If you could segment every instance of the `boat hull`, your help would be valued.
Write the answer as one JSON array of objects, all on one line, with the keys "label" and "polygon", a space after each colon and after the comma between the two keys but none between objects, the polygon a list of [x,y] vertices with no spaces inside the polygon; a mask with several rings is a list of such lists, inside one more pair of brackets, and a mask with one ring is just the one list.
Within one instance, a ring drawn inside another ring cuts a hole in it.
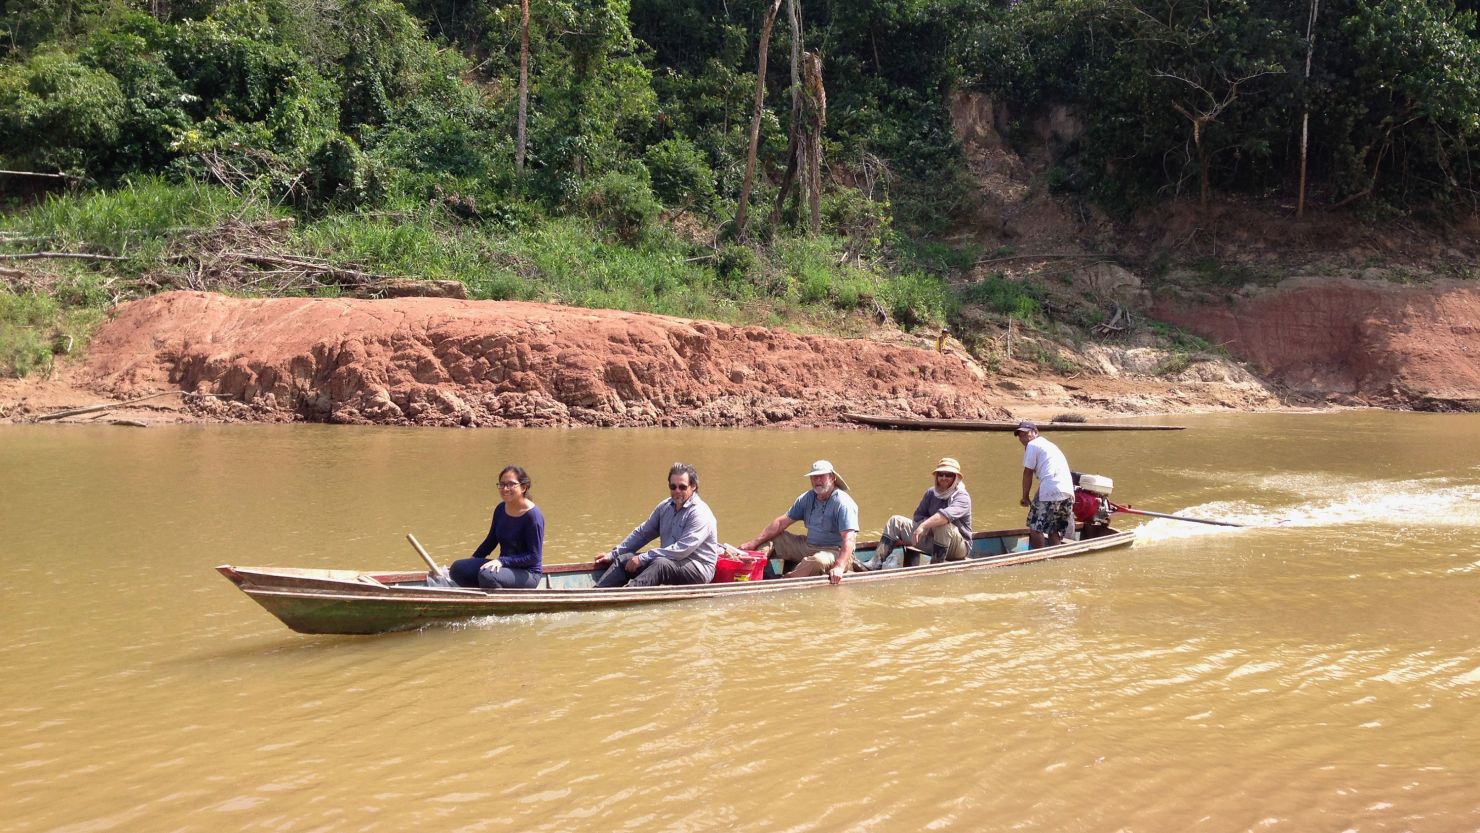
[{"label": "boat hull", "polygon": [[[830,586],[826,576],[699,585],[603,589],[592,587],[600,572],[589,563],[549,566],[543,588],[489,591],[426,586],[424,572],[364,573],[354,571],[221,566],[216,569],[290,629],[301,633],[363,635],[451,624],[486,617],[593,610],[770,593],[816,590]],[[843,581],[847,587],[977,571],[1095,553],[1128,547],[1135,538],[1130,531],[1033,550],[1019,549],[1028,532],[1022,528],[974,535],[972,555],[965,560],[849,574]],[[861,544],[857,551],[861,561],[874,557],[875,544]]]},{"label": "boat hull", "polygon": [[[891,430],[928,430],[993,431],[1010,432],[1015,431],[1019,423],[1015,421],[954,420],[881,416],[848,412],[840,416],[847,421]],[[1041,422],[1036,424],[1040,432],[1057,431],[1099,432],[1112,431],[1160,431],[1185,430],[1185,426],[1071,422]]]}]

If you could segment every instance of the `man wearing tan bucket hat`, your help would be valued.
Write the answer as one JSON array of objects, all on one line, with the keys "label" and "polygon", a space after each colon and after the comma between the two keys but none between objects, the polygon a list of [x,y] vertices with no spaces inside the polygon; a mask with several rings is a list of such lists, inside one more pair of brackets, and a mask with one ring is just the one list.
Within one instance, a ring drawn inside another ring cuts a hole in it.
[{"label": "man wearing tan bucket hat", "polygon": [[874,557],[868,566],[871,570],[899,566],[899,559],[892,558],[891,553],[896,545],[900,544],[927,552],[933,562],[962,560],[968,556],[972,534],[971,518],[972,512],[971,498],[965,487],[958,461],[951,457],[943,457],[937,463],[933,471],[933,485],[925,491],[911,519],[901,515],[893,516],[886,522]]},{"label": "man wearing tan bucket hat", "polygon": [[[748,551],[755,550],[770,541],[773,554],[792,568],[784,575],[788,578],[820,575],[825,572],[833,584],[838,584],[846,572],[864,569],[852,559],[859,526],[857,505],[847,493],[848,485],[828,460],[817,460],[807,474],[812,487],[798,497],[786,514],[777,517],[758,535],[739,547]],[[805,538],[785,530],[797,521],[804,522],[807,532]]]}]

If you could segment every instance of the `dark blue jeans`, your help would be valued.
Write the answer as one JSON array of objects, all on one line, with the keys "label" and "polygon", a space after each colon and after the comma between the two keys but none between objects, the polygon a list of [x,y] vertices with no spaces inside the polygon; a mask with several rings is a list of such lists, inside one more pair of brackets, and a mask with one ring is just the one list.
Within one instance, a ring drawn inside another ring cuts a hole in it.
[{"label": "dark blue jeans", "polygon": [[621,556],[611,564],[595,585],[599,588],[610,588],[626,586],[686,585],[706,583],[712,579],[712,571],[706,576],[703,568],[693,561],[675,562],[666,558],[657,558],[633,575],[626,572],[625,563],[630,556]]},{"label": "dark blue jeans", "polygon": [[465,558],[453,562],[449,568],[449,575],[458,586],[488,589],[509,588],[532,589],[538,586],[543,574],[517,568],[503,567],[496,573],[492,574],[482,569],[490,560],[479,558]]}]

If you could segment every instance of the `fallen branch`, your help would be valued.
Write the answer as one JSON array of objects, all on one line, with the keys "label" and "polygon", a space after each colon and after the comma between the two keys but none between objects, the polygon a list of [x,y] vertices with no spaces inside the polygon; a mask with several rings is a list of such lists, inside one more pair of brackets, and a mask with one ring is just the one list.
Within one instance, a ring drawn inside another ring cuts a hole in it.
[{"label": "fallen branch", "polygon": [[223,252],[221,257],[234,258],[247,262],[265,266],[319,272],[333,276],[351,279],[363,283],[371,283],[399,279],[394,276],[370,273],[344,267],[339,267],[327,262],[247,252]]},{"label": "fallen branch", "polygon": [[31,177],[60,179],[72,181],[81,179],[79,177],[66,174],[24,171],[0,170],[0,175]]},{"label": "fallen branch", "polygon": [[105,261],[122,261],[130,259],[128,257],[83,253],[53,252],[33,252],[29,253],[0,253],[0,258],[15,260],[44,259],[71,259]]},{"label": "fallen branch", "polygon": [[48,421],[62,418],[132,405],[147,400],[170,395],[176,395],[210,397],[229,397],[229,394],[203,394],[186,391],[168,391],[121,402],[105,403],[43,415],[36,418],[34,422]]},{"label": "fallen branch", "polygon": [[977,265],[1025,259],[1069,259],[1100,258],[1111,259],[1110,255],[1095,253],[1080,254],[1076,253],[1042,253],[1040,254],[1023,254],[984,259],[976,261]]},{"label": "fallen branch", "polygon": [[[1097,334],[1104,335],[1108,335],[1113,332],[1122,332],[1130,325],[1130,315],[1118,302],[1112,302],[1115,309],[1115,313],[1109,321],[1096,325],[1094,329]],[[1124,326],[1119,322],[1125,317],[1126,323]]]}]

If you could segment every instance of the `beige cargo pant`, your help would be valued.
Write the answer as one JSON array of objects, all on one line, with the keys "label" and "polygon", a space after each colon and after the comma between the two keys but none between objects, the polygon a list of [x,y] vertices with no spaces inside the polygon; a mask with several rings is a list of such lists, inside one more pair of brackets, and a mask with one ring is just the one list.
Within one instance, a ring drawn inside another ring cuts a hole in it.
[{"label": "beige cargo pant", "polygon": [[[789,565],[795,564],[795,567],[785,574],[789,577],[800,577],[824,574],[835,564],[838,557],[837,553],[831,550],[823,549],[808,544],[804,537],[788,532],[783,532],[770,542],[773,554]],[[850,566],[851,573],[864,570],[855,559]]]},{"label": "beige cargo pant", "polygon": [[[965,559],[968,555],[969,545],[960,531],[953,523],[947,523],[933,529],[930,537],[935,549],[921,547],[934,558],[943,552],[945,561],[956,561]],[[900,515],[894,515],[886,523],[881,535],[896,546],[912,544],[916,524],[911,518]],[[874,557],[888,556],[882,553]]]}]

